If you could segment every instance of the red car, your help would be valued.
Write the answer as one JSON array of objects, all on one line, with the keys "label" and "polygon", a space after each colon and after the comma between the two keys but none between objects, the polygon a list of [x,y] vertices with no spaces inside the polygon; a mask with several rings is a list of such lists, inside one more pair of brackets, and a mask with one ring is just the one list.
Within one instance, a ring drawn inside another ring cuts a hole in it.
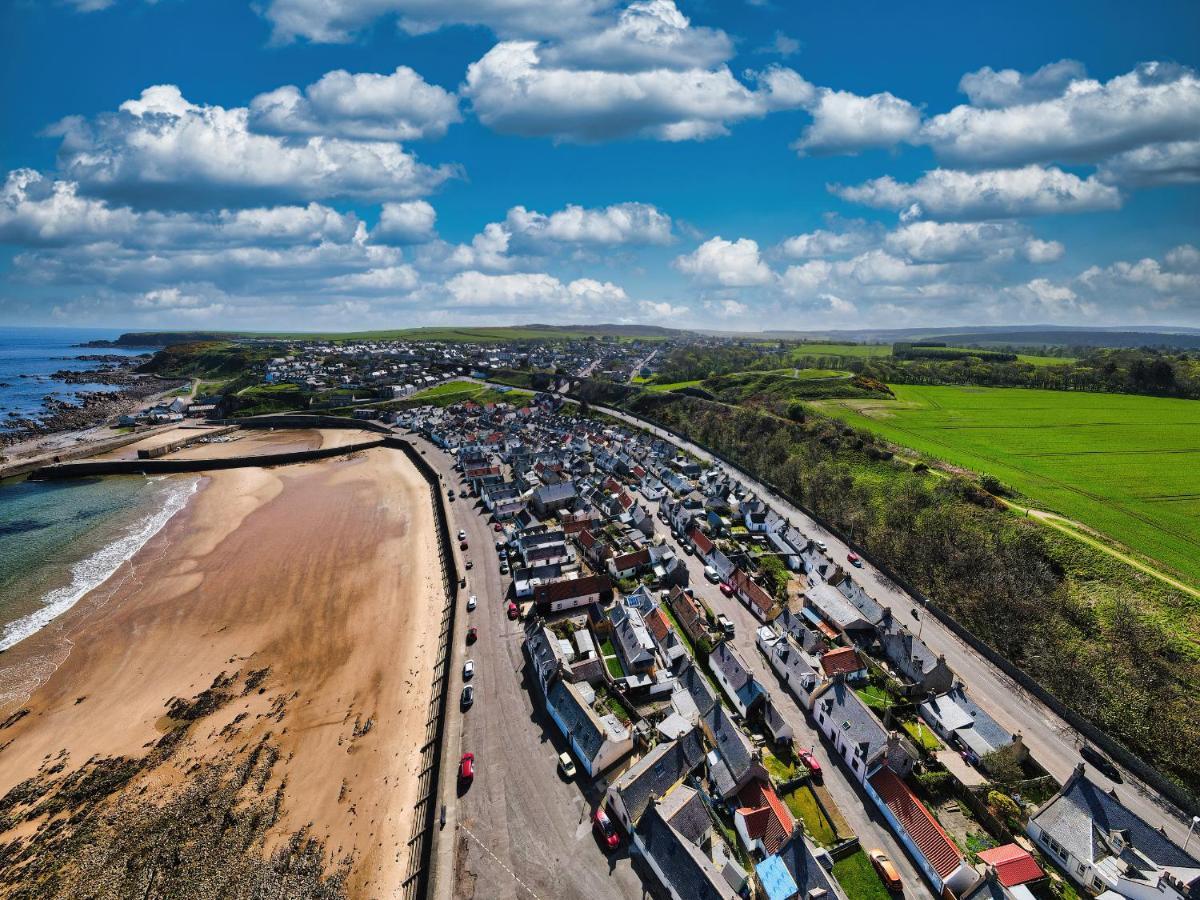
[{"label": "red car", "polygon": [[474,754],[470,752],[465,752],[461,758],[458,776],[460,781],[466,783],[472,781],[474,776]]},{"label": "red car", "polygon": [[812,752],[805,750],[801,750],[799,754],[801,760],[810,771],[813,777],[817,780],[821,780],[822,776],[822,769],[820,763]]},{"label": "red car", "polygon": [[465,539],[460,542],[460,550],[468,550],[468,543]]},{"label": "red car", "polygon": [[726,582],[722,582],[719,586],[720,591],[726,596],[729,597],[733,595],[734,591],[733,586]]},{"label": "red car", "polygon": [[496,532],[500,532],[504,529],[501,523],[498,522],[493,525],[493,530]]},{"label": "red car", "polygon": [[510,620],[514,620],[518,618],[519,614],[519,610],[515,602],[510,600],[507,605],[507,615]]},{"label": "red car", "polygon": [[857,567],[862,567],[862,562],[859,556],[855,552],[850,552],[847,557],[848,562]]},{"label": "red car", "polygon": [[608,850],[615,850],[619,844],[620,838],[614,826],[602,807],[598,807],[592,815],[593,827],[600,839]]},{"label": "red car", "polygon": [[466,644],[473,644],[477,639],[478,635],[476,627],[470,627],[466,634]]}]

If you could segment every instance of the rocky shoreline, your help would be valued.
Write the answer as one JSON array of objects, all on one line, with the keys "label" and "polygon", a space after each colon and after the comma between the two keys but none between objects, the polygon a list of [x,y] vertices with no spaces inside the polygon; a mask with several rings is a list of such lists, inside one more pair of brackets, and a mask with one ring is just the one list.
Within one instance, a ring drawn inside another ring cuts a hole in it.
[{"label": "rocky shoreline", "polygon": [[186,379],[167,379],[137,373],[134,368],[145,360],[141,357],[126,357],[110,354],[94,354],[81,358],[86,361],[100,363],[100,367],[84,370],[57,370],[49,378],[68,384],[102,384],[118,386],[116,391],[84,391],[67,400],[48,394],[42,399],[43,413],[35,416],[24,416],[10,411],[0,422],[0,447],[13,445],[36,437],[91,427],[139,408],[148,398],[189,384]]}]

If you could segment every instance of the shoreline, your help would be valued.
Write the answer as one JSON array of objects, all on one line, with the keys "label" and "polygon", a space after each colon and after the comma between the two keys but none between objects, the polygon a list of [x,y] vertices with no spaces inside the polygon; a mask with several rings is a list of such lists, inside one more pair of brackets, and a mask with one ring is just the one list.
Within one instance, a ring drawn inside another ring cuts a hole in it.
[{"label": "shoreline", "polygon": [[[222,798],[229,759],[272,760],[255,795],[277,791],[270,823],[231,865],[250,879],[276,853],[305,863],[310,877],[355,895],[388,894],[403,878],[430,684],[442,589],[429,487],[404,454],[375,448],[336,459],[279,468],[213,471],[185,505],[124,564],[110,591],[94,590],[54,622],[0,657],[0,677],[59,633],[68,645],[43,683],[0,726],[0,794],[13,791],[31,777],[42,799],[58,797],[64,778],[114,759],[137,769],[127,786],[73,811],[72,830],[112,849],[116,837],[105,830],[99,807],[126,806],[131,829],[153,821],[154,813],[139,800],[141,792],[179,810],[199,778]],[[69,856],[59,860],[52,845],[23,845],[25,864],[82,877]],[[0,843],[30,830],[40,819],[29,804],[15,807],[23,816]],[[238,816],[248,797],[230,807]]]}]

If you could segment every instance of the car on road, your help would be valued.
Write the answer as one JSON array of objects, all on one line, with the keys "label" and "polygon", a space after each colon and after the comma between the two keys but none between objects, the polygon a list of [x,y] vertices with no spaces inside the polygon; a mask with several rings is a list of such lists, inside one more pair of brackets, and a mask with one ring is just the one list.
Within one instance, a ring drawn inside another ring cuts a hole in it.
[{"label": "car on road", "polygon": [[460,707],[465,710],[471,707],[474,701],[474,689],[472,685],[467,685],[462,690],[460,698]]},{"label": "car on road", "polygon": [[694,546],[690,543],[685,543],[682,545],[684,551],[686,555],[693,556],[695,552]]},{"label": "car on road", "polygon": [[1099,772],[1115,782],[1122,783],[1123,779],[1120,771],[1114,763],[1093,746],[1085,744],[1081,749],[1080,754],[1083,759],[1094,766]]},{"label": "car on road", "polygon": [[468,550],[468,542],[465,540],[460,540],[460,550]]},{"label": "car on road", "polygon": [[903,888],[903,883],[898,871],[888,855],[879,848],[868,851],[868,856],[878,876],[888,890],[895,893],[901,892]]},{"label": "car on road", "polygon": [[460,529],[457,534],[458,539],[461,541],[466,539],[466,533],[464,529]]},{"label": "car on road", "polygon": [[460,577],[459,584],[460,588],[465,588],[466,586],[466,580],[465,576],[461,576],[463,577]]},{"label": "car on road", "polygon": [[469,752],[464,752],[460,760],[460,765],[458,773],[459,781],[465,784],[472,782],[475,774],[475,758],[473,753]]},{"label": "car on road", "polygon": [[478,637],[477,627],[471,627],[467,630],[466,637],[466,641],[467,645],[475,643]]},{"label": "car on road", "polygon": [[576,774],[576,767],[569,753],[563,751],[558,758],[558,767],[563,776],[568,779],[574,778]]},{"label": "car on road", "polygon": [[615,850],[621,841],[615,827],[602,807],[597,807],[592,816],[593,827],[605,847],[609,850]]},{"label": "car on road", "polygon": [[854,551],[847,554],[847,561],[851,563],[854,567],[862,568],[863,564],[861,559]]},{"label": "car on road", "polygon": [[813,778],[818,781],[821,781],[823,777],[822,769],[820,763],[812,752],[808,750],[801,750],[799,754],[800,760],[809,770]]},{"label": "car on road", "polygon": [[468,559],[465,563],[465,569],[470,570],[473,568],[473,564],[472,560]]},{"label": "car on road", "polygon": [[823,552],[828,552],[828,546],[826,542],[822,540],[815,540],[815,546]]},{"label": "car on road", "polygon": [[465,661],[463,668],[463,680],[469,680],[473,677],[475,669],[474,662],[471,658]]},{"label": "car on road", "polygon": [[707,580],[714,584],[718,583],[720,579],[718,572],[710,565],[706,565],[704,568],[704,575]]},{"label": "car on road", "polygon": [[516,620],[519,616],[519,609],[516,603],[510,600],[508,602],[506,610],[507,616],[510,620]]},{"label": "car on road", "polygon": [[501,523],[498,522],[493,525],[493,532],[499,532],[503,531],[503,527]]},{"label": "car on road", "polygon": [[478,600],[476,595],[470,595],[467,601],[466,607],[468,611],[472,611],[477,608]]},{"label": "car on road", "polygon": [[502,561],[500,565],[499,570],[501,575],[509,575],[509,567],[507,563]]},{"label": "car on road", "polygon": [[504,540],[496,540],[495,545],[495,549],[502,554],[506,545]]},{"label": "car on road", "polygon": [[719,588],[722,594],[727,597],[732,597],[734,593],[734,589],[732,585],[727,582],[720,582]]}]

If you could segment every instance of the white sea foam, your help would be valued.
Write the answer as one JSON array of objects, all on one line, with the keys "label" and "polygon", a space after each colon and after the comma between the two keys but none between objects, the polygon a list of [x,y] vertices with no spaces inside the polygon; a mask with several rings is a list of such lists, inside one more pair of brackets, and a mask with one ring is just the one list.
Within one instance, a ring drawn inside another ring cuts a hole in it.
[{"label": "white sea foam", "polygon": [[162,529],[171,518],[184,507],[199,485],[199,478],[172,486],[164,495],[161,507],[146,518],[136,523],[115,541],[76,563],[71,568],[72,581],[68,585],[48,592],[42,601],[42,606],[34,612],[8,624],[0,635],[0,650],[5,650],[38,631],[71,608],[85,595],[105,582],[128,560]]}]

